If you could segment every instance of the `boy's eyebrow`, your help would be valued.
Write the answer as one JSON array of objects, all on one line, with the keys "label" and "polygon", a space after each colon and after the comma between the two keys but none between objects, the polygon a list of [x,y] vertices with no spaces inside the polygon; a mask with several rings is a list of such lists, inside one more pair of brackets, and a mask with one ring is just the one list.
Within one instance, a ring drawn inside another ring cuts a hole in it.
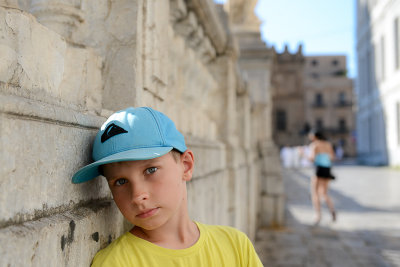
[{"label": "boy's eyebrow", "polygon": [[163,161],[161,160],[160,157],[152,159],[144,161],[143,162],[143,163],[139,165],[139,167],[144,168],[153,167],[151,166],[157,165],[161,162]]},{"label": "boy's eyebrow", "polygon": [[114,177],[106,176],[103,174],[103,176],[107,179],[105,180],[110,181],[115,179],[118,177]]},{"label": "boy's eyebrow", "polygon": [[[162,162],[161,156],[156,158],[145,160],[141,160],[138,166],[136,167],[141,168],[147,168],[157,164],[159,164],[159,162]],[[101,168],[102,172],[101,173],[107,180],[108,181],[116,179],[121,177],[116,176],[114,177],[105,176],[104,173],[103,168]],[[115,162],[118,163],[123,163],[121,162]],[[103,166],[105,165],[100,165]]]}]

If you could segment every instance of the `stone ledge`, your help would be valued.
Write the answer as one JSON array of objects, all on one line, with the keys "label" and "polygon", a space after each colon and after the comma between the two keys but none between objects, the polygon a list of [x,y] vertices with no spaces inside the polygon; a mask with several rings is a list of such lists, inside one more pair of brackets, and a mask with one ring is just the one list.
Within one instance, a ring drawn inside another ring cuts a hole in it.
[{"label": "stone ledge", "polygon": [[93,129],[99,129],[106,119],[106,118],[90,114],[84,114],[68,108],[53,105],[38,101],[16,96],[8,96],[0,94],[0,113],[2,113],[38,120],[51,122],[60,124],[64,124],[79,127],[83,127]]},{"label": "stone ledge", "polygon": [[223,149],[225,150],[226,145],[223,143],[219,141],[215,140],[206,139],[193,136],[185,136],[186,142],[187,145],[191,147],[211,148],[218,149]]},{"label": "stone ledge", "polygon": [[225,156],[226,152],[224,144],[219,142],[220,141],[201,139],[202,138],[189,137],[186,142],[188,147],[193,150],[195,161],[195,166],[193,176],[193,180],[201,179],[206,178],[210,175],[222,172],[226,166]]},{"label": "stone ledge", "polygon": [[193,10],[196,14],[199,20],[203,26],[206,33],[210,38],[211,41],[215,47],[218,53],[223,53],[226,48],[228,38],[226,32],[217,12],[216,5],[212,0],[191,0],[187,1],[189,8]]}]

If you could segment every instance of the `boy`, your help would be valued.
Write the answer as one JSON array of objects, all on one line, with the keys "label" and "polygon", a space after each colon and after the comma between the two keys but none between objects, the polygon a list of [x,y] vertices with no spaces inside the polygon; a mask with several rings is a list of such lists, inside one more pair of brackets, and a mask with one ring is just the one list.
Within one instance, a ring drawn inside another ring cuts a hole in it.
[{"label": "boy", "polygon": [[183,135],[177,130],[173,122],[162,113],[147,107],[129,108],[114,113],[102,126],[95,139],[93,149],[93,158],[95,162],[80,169],[72,178],[72,183],[80,183],[94,178],[102,174],[106,178],[116,204],[125,218],[134,225],[132,229],[115,240],[106,248],[97,253],[92,262],[92,266],[220,266],[262,266],[260,261],[251,243],[246,235],[230,227],[205,225],[191,220],[188,216],[186,182],[191,180],[194,164],[193,152],[186,147]]}]

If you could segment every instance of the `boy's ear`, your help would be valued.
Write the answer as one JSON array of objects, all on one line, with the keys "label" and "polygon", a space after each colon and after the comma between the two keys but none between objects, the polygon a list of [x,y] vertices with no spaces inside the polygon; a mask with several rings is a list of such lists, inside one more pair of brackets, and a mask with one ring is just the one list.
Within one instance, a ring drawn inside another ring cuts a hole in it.
[{"label": "boy's ear", "polygon": [[184,169],[183,176],[183,180],[188,181],[190,181],[191,180],[194,168],[194,156],[192,151],[188,149],[182,154],[181,155],[181,162],[183,165]]}]

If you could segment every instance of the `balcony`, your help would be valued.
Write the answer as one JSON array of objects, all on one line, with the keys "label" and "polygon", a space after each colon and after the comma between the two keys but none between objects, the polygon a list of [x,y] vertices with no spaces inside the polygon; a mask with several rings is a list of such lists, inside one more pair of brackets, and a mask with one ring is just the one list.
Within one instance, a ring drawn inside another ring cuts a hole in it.
[{"label": "balcony", "polygon": [[326,103],[317,101],[314,102],[310,105],[314,108],[322,108],[326,107]]},{"label": "balcony", "polygon": [[343,100],[341,101],[337,101],[339,102],[335,103],[335,107],[351,107],[353,105],[352,101]]}]

